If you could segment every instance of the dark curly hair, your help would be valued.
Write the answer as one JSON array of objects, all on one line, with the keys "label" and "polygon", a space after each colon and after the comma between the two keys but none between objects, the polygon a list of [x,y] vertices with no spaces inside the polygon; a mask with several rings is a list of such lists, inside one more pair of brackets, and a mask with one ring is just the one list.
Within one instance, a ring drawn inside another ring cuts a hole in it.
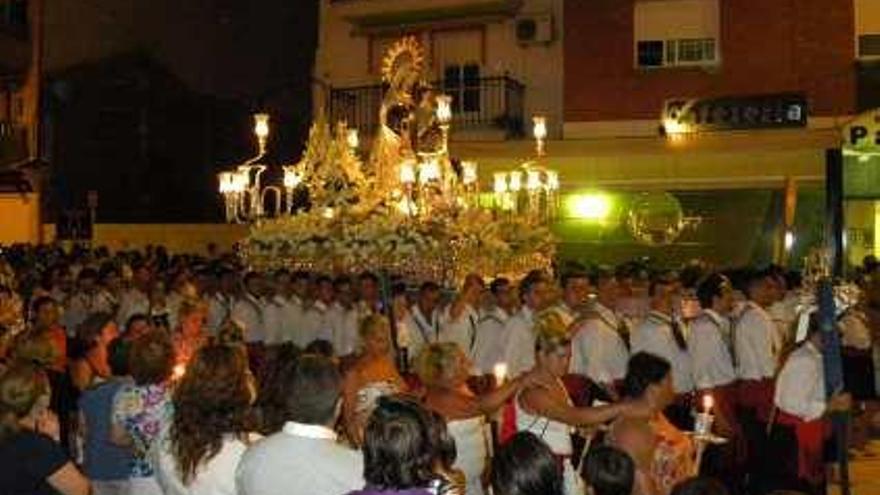
[{"label": "dark curly hair", "polygon": [[195,355],[190,363],[173,396],[174,414],[170,432],[171,450],[176,460],[181,479],[187,484],[193,480],[200,465],[217,455],[222,446],[224,435],[231,434],[244,439],[251,428],[250,413],[254,392],[245,355],[236,347],[213,344],[202,348]]},{"label": "dark curly hair", "polygon": [[432,420],[427,411],[416,402],[402,396],[386,396],[378,399],[377,404],[367,423],[362,450],[364,458],[364,478],[368,485],[380,490],[403,490],[415,488],[427,488],[434,478],[433,470],[435,457],[430,430]]}]

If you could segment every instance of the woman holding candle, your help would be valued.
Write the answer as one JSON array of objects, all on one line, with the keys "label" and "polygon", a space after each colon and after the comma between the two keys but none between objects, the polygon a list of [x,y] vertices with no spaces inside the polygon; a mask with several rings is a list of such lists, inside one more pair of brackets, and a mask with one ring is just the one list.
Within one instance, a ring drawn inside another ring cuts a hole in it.
[{"label": "woman holding candle", "polygon": [[[582,493],[571,462],[573,451],[570,433],[573,427],[597,425],[624,416],[645,416],[651,411],[645,401],[626,400],[616,404],[589,408],[580,408],[573,405],[561,378],[568,372],[571,355],[570,334],[562,319],[556,313],[549,313],[539,319],[534,328],[535,340],[535,365],[531,373],[535,373],[535,378],[542,386],[529,385],[514,399],[515,415],[515,424],[518,431],[530,431],[546,442],[559,461],[564,471],[566,494]],[[547,382],[551,386],[543,386]]]},{"label": "woman holding candle", "polygon": [[540,377],[537,373],[531,372],[503,383],[504,374],[499,370],[500,379],[496,388],[485,395],[475,395],[467,385],[471,363],[457,343],[447,343],[428,344],[419,355],[416,362],[416,370],[426,390],[424,398],[426,407],[440,414],[447,420],[449,432],[455,440],[458,452],[455,468],[464,471],[467,481],[467,495],[478,495],[484,493],[482,478],[488,456],[491,439],[485,418],[498,410],[511,398],[523,389],[539,383]]},{"label": "woman holding candle", "polygon": [[[676,399],[672,384],[671,365],[661,357],[642,352],[632,356],[628,364],[628,370],[623,385],[623,397],[645,401],[651,410],[651,415],[646,418],[620,418],[612,426],[606,441],[628,453],[636,463],[636,495],[668,495],[677,483],[695,474],[695,447],[693,441],[665,418],[663,411]],[[708,424],[710,410],[704,410],[704,415],[700,419],[703,424]]]}]

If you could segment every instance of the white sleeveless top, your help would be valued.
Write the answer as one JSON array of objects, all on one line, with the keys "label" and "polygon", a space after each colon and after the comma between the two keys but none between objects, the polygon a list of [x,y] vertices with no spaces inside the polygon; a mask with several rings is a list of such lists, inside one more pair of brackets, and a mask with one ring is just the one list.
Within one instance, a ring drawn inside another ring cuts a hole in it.
[{"label": "white sleeveless top", "polygon": [[572,441],[570,436],[572,429],[569,425],[544,417],[531,414],[524,409],[520,404],[519,395],[515,399],[517,431],[529,431],[544,441],[555,455],[564,456],[571,456],[573,453]]},{"label": "white sleeveless top", "polygon": [[491,453],[491,434],[483,415],[472,418],[447,422],[448,433],[455,439],[457,455],[454,467],[464,473],[467,482],[466,495],[480,495],[484,493],[482,483],[482,476]]}]

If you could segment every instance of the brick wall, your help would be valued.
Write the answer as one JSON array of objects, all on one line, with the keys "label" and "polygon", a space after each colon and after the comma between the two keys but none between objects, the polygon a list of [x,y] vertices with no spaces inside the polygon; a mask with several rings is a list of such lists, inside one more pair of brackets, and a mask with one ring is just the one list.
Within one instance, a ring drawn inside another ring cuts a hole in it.
[{"label": "brick wall", "polygon": [[720,0],[721,65],[715,69],[681,68],[648,70],[634,68],[633,7],[636,0],[575,0],[565,2],[565,87],[564,92],[565,118],[566,122],[617,120],[658,119],[664,99],[668,97],[742,95],[794,91],[807,93],[812,117],[855,114],[856,75],[854,60],[854,17],[852,0]]}]

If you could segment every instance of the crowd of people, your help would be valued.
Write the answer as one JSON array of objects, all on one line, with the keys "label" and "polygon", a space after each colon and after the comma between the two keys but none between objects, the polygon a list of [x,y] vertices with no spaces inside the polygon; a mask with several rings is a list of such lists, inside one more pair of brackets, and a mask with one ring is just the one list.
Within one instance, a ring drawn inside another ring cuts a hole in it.
[{"label": "crowd of people", "polygon": [[[516,280],[468,275],[454,291],[431,281],[414,281],[378,274],[320,274],[303,271],[248,272],[233,254],[171,255],[160,247],[114,253],[104,249],[20,245],[3,249],[0,257],[0,488],[10,494],[339,494],[576,495],[764,494],[780,489],[822,494],[827,480],[826,418],[835,412],[869,411],[875,396],[872,332],[880,329],[880,267],[868,259],[861,272],[862,301],[839,317],[847,389],[825,394],[822,332],[816,314],[801,313],[798,274],[776,267],[722,272],[696,264],[674,272],[632,263],[609,269],[572,264],[556,267],[558,277],[536,271]],[[700,412],[712,419],[709,431],[700,431]]]}]

